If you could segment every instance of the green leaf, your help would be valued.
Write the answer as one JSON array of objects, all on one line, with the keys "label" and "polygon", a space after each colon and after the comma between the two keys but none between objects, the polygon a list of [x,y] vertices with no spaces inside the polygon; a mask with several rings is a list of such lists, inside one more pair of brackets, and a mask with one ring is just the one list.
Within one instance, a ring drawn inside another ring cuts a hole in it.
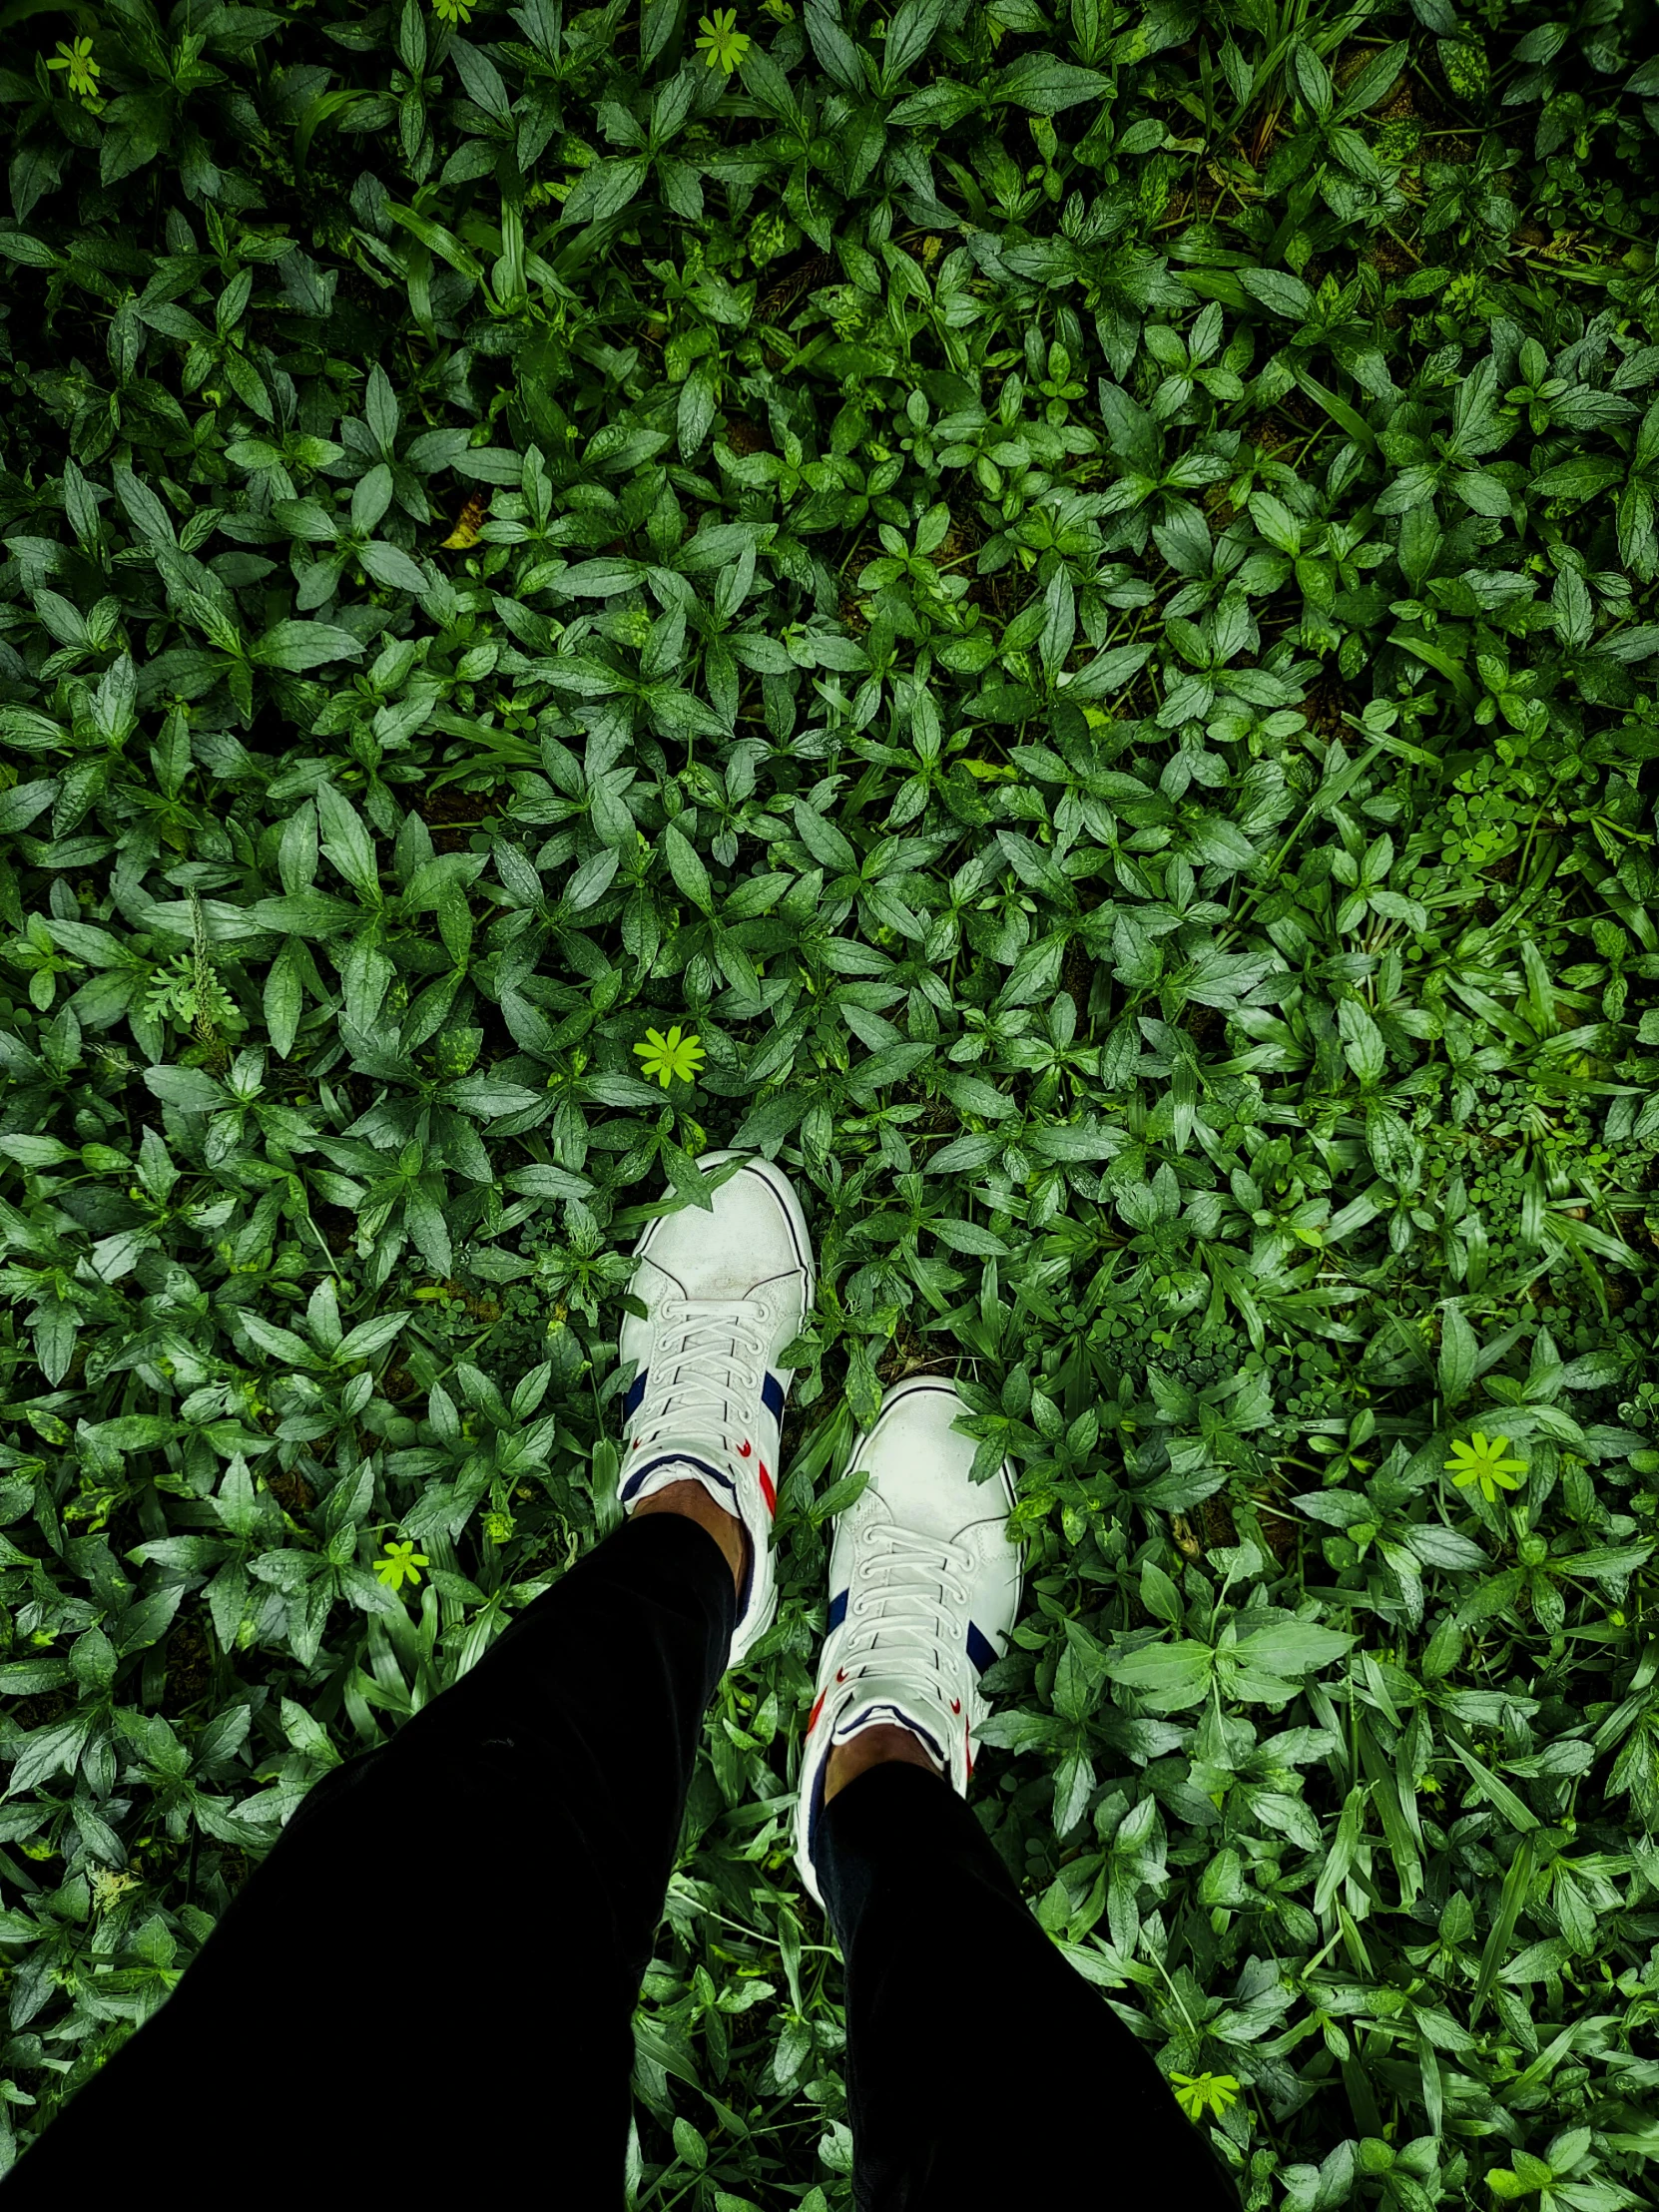
[{"label": "green leaf", "polygon": [[1555,499],[1559,498],[1586,499],[1620,481],[1624,473],[1621,463],[1609,456],[1577,455],[1544,469],[1532,479],[1529,489],[1533,498]]},{"label": "green leaf", "polygon": [[1300,322],[1308,318],[1314,304],[1313,293],[1301,279],[1282,270],[1268,269],[1248,269],[1240,272],[1240,281],[1247,292],[1277,315]]},{"label": "green leaf", "polygon": [[383,203],[386,216],[405,229],[432,253],[473,283],[483,283],[483,272],[473,255],[450,230],[404,205],[388,200]]},{"label": "green leaf", "polygon": [[850,872],[857,867],[857,858],[853,848],[838,829],[804,801],[797,800],[794,810],[794,820],[797,831],[811,854],[821,865],[838,872]]},{"label": "green leaf", "polygon": [[382,541],[370,541],[360,548],[359,557],[365,573],[375,582],[389,588],[406,590],[418,594],[428,589],[428,578],[416,563],[401,549]]},{"label": "green leaf", "polygon": [[273,1047],[280,1059],[286,1059],[292,1050],[303,1006],[303,963],[299,940],[289,936],[268,972],[263,992],[262,1004]]},{"label": "green leaf", "polygon": [[548,1103],[545,1093],[531,1090],[524,1086],[485,1075],[464,1077],[445,1086],[442,1095],[446,1102],[463,1112],[487,1118],[522,1112]]},{"label": "green leaf", "polygon": [[946,1249],[974,1257],[1007,1257],[1010,1249],[1004,1241],[982,1225],[964,1220],[940,1218],[928,1224],[932,1234]]},{"label": "green leaf", "polygon": [[709,874],[695,848],[675,824],[669,823],[663,833],[664,848],[674,882],[702,912],[713,912],[714,900]]},{"label": "green leaf", "polygon": [[650,167],[644,156],[601,160],[583,172],[563,205],[562,219],[566,224],[603,223],[621,213],[638,195]]},{"label": "green leaf", "polygon": [[1386,1069],[1386,1052],[1382,1032],[1368,1010],[1356,999],[1344,999],[1338,1006],[1338,1022],[1345,1058],[1361,1082],[1369,1086],[1380,1081]]},{"label": "green leaf", "polygon": [[259,927],[285,935],[325,938],[362,922],[362,909],[353,903],[316,890],[306,890],[295,895],[259,899],[247,910],[249,919]]},{"label": "green leaf", "polygon": [[372,838],[355,808],[331,783],[319,784],[315,794],[320,843],[323,853],[353,887],[366,896],[378,894],[378,867]]},{"label": "green leaf", "polygon": [[718,369],[711,361],[705,360],[695,364],[682,387],[677,413],[677,437],[682,460],[690,462],[701,448],[717,415],[720,387]]},{"label": "green leaf", "polygon": [[392,1343],[412,1316],[412,1310],[404,1310],[374,1317],[358,1325],[345,1335],[330,1355],[335,1366],[368,1359]]},{"label": "green leaf", "polygon": [[143,1078],[147,1088],[166,1105],[188,1113],[205,1113],[219,1110],[230,1102],[223,1086],[203,1069],[176,1065],[157,1065],[143,1070]]},{"label": "green leaf", "polygon": [[810,0],[805,10],[805,26],[816,57],[842,91],[858,94],[864,90],[864,79],[857,48],[840,23],[837,14],[822,0]]},{"label": "green leaf", "polygon": [[1259,1629],[1220,1653],[1224,1665],[1229,1660],[1260,1675],[1267,1674],[1291,1680],[1331,1664],[1350,1650],[1357,1640],[1353,1635],[1332,1631],[1310,1620],[1296,1619]]},{"label": "green leaf", "polygon": [[54,779],[20,784],[0,793],[0,835],[10,835],[25,829],[58,795],[61,785]]},{"label": "green leaf", "polygon": [[886,38],[883,43],[881,71],[883,88],[890,91],[898,81],[926,52],[947,12],[947,0],[902,0],[888,22]]},{"label": "green leaf", "polygon": [[277,622],[249,648],[248,658],[257,665],[301,674],[332,662],[361,659],[364,648],[351,632],[328,624],[290,619]]},{"label": "green leaf", "polygon": [[60,267],[61,257],[45,243],[19,231],[0,231],[0,256],[26,267],[48,270]]},{"label": "green leaf", "polygon": [[988,95],[993,102],[1007,103],[1047,118],[1084,103],[1101,99],[1111,81],[1099,72],[1050,55],[1029,53],[1009,64],[991,84]]},{"label": "green leaf", "polygon": [[593,1188],[589,1179],[553,1165],[536,1164],[511,1171],[504,1179],[509,1190],[547,1201],[584,1198]]},{"label": "green leaf", "polygon": [[511,102],[500,73],[485,53],[465,39],[455,38],[450,43],[450,55],[468,95],[485,113],[504,122],[510,114]]},{"label": "green leaf", "polygon": [[257,1312],[250,1310],[238,1315],[239,1324],[256,1350],[286,1366],[303,1369],[316,1365],[316,1355],[308,1344],[294,1333],[272,1323]]},{"label": "green leaf", "polygon": [[1478,1344],[1470,1325],[1458,1305],[1448,1303],[1443,1310],[1437,1376],[1440,1394],[1449,1407],[1460,1403],[1472,1385],[1477,1370]]},{"label": "green leaf", "polygon": [[17,1133],[0,1137],[0,1153],[31,1169],[43,1169],[59,1165],[78,1157],[73,1149],[52,1136]]},{"label": "green leaf", "polygon": [[[611,597],[634,588],[644,580],[645,566],[637,561],[606,558],[577,563],[564,571],[559,580],[561,590],[577,596]],[[556,681],[569,681],[583,672],[584,664],[560,661]],[[606,670],[607,689],[614,687],[615,677]]]},{"label": "green leaf", "polygon": [[1136,1694],[1152,1712],[1173,1712],[1196,1704],[1208,1694],[1215,1656],[1210,1646],[1188,1639],[1150,1645],[1128,1652],[1114,1651],[1104,1664],[1108,1677]]}]

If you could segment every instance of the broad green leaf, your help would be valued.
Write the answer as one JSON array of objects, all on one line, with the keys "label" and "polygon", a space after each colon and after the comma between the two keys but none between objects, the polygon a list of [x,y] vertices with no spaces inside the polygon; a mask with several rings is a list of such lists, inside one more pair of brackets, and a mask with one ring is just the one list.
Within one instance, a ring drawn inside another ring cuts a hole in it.
[{"label": "broad green leaf", "polygon": [[882,79],[884,88],[889,90],[925,53],[946,13],[945,0],[902,0],[888,24],[882,48]]},{"label": "broad green leaf", "polygon": [[1027,53],[1008,65],[992,83],[990,97],[1047,118],[1101,97],[1110,81],[1100,73],[1050,55]]},{"label": "broad green leaf", "polygon": [[1440,1393],[1448,1406],[1456,1406],[1466,1395],[1475,1378],[1478,1346],[1474,1333],[1459,1306],[1449,1303],[1442,1312],[1440,1348],[1438,1362],[1438,1382]]},{"label": "broad green leaf", "polygon": [[312,1348],[293,1332],[274,1324],[256,1312],[248,1311],[239,1317],[243,1329],[257,1350],[279,1362],[296,1367],[312,1367],[317,1359]]},{"label": "broad green leaf", "polygon": [[1106,1675],[1134,1693],[1155,1713],[1175,1711],[1194,1705],[1208,1693],[1216,1656],[1210,1646],[1186,1638],[1150,1645],[1128,1652],[1114,1652],[1105,1663]]},{"label": "broad green leaf", "polygon": [[1343,1042],[1344,1054],[1355,1074],[1364,1085],[1373,1085],[1380,1081],[1386,1068],[1386,1054],[1382,1035],[1372,1015],[1358,999],[1343,999],[1338,1008],[1338,1023]]},{"label": "broad green leaf", "polygon": [[0,794],[0,835],[10,835],[25,829],[58,795],[60,787],[56,780],[38,780],[16,785]]},{"label": "broad green leaf", "polygon": [[1240,280],[1246,291],[1277,315],[1296,321],[1305,321],[1313,306],[1313,294],[1302,280],[1281,270],[1263,268],[1243,270],[1240,274]]},{"label": "broad green leaf", "polygon": [[583,172],[564,204],[563,219],[568,224],[604,222],[619,214],[635,199],[645,180],[649,165],[642,156],[602,160]]},{"label": "broad green leaf", "polygon": [[321,849],[327,858],[356,890],[368,897],[378,894],[378,868],[372,839],[356,809],[334,785],[326,783],[319,785],[315,795]]},{"label": "broad green leaf", "polygon": [[1224,1661],[1230,1657],[1280,1676],[1291,1678],[1331,1664],[1351,1649],[1357,1639],[1307,1620],[1297,1619],[1262,1628],[1244,1637],[1220,1655]]},{"label": "broad green leaf", "polygon": [[674,881],[696,907],[705,913],[713,912],[714,899],[708,871],[696,850],[676,825],[671,822],[664,830],[664,849]]},{"label": "broad green leaf", "polygon": [[852,846],[836,827],[803,801],[798,801],[793,812],[796,830],[812,856],[824,866],[840,872],[856,869],[857,857]]},{"label": "broad green leaf", "polygon": [[333,662],[361,659],[364,648],[353,634],[341,628],[320,622],[280,620],[248,648],[248,658],[258,666],[301,674]]},{"label": "broad green leaf", "polygon": [[144,1069],[144,1080],[148,1089],[165,1104],[188,1113],[206,1113],[215,1111],[229,1104],[229,1097],[223,1086],[203,1069],[185,1066],[161,1065]]},{"label": "broad green leaf", "polygon": [[545,1096],[522,1085],[477,1074],[446,1085],[443,1094],[446,1101],[463,1112],[488,1118],[521,1111],[545,1103]]}]

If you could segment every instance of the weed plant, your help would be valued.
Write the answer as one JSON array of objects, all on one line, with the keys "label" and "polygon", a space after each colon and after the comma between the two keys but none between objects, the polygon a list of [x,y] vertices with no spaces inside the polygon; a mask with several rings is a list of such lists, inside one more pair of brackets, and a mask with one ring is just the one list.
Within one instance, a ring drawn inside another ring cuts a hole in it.
[{"label": "weed plant", "polygon": [[1031,1568],[972,1804],[1053,1941],[1144,2040],[1257,2209],[1659,2206],[1659,1642],[1655,1642],[1659,709],[1659,62],[1648,0],[774,0],[697,19],[681,0],[235,4],[17,0],[0,10],[9,213],[0,219],[0,1258],[1,2166],[160,2003],[317,1776],[396,1729],[613,1524],[630,1248],[717,1142],[780,1158],[809,1198],[823,1269],[790,1415],[777,1626],[717,1697],[639,2020],[629,2204],[710,2212],[849,2204],[841,1969],[793,1872],[788,1828],[835,1515],[860,1487],[850,1443],[888,1382],[923,1366],[963,1376],[983,1474],[1009,1456]]}]

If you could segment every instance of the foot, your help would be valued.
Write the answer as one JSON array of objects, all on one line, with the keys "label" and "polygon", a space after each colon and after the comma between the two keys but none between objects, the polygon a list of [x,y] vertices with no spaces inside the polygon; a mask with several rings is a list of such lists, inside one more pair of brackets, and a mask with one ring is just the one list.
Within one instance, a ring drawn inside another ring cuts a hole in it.
[{"label": "foot", "polygon": [[[729,1519],[742,1531],[744,1557],[736,1569],[738,1612],[729,1664],[739,1664],[771,1625],[777,1607],[770,1539],[779,1479],[782,1415],[792,1373],[777,1363],[803,1326],[814,1296],[814,1266],[805,1216],[786,1175],[764,1159],[747,1158],[712,1194],[712,1210],[688,1206],[651,1222],[636,1248],[640,1262],[629,1288],[647,1307],[646,1319],[627,1315],[621,1329],[620,1358],[636,1370],[624,1400],[624,1443],[618,1495],[630,1515],[655,1496],[668,1499],[658,1510],[684,1509],[688,1486],[702,1489],[714,1511],[704,1522],[731,1557]],[[716,1150],[697,1163],[707,1173],[741,1155]]]},{"label": "foot", "polygon": [[978,1678],[1001,1656],[1018,1611],[1022,1584],[1019,1555],[1007,1541],[1006,1522],[1015,1494],[1009,1466],[981,1485],[970,1479],[975,1443],[952,1425],[968,1408],[951,1382],[918,1378],[889,1391],[868,1436],[855,1442],[850,1466],[870,1474],[864,1493],[836,1520],[830,1559],[828,1627],[800,1772],[795,1834],[797,1868],[811,1896],[824,1905],[812,1854],[823,1809],[835,1792],[881,1758],[916,1756],[965,1796],[974,1761],[973,1733],[990,1710]]}]

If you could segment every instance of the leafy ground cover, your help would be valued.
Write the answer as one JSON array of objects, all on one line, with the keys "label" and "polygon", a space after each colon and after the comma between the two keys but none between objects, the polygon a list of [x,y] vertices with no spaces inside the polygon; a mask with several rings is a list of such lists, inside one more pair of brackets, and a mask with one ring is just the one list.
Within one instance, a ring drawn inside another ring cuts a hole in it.
[{"label": "leafy ground cover", "polygon": [[11,2160],[169,1989],[313,1779],[418,1709],[612,1522],[627,1251],[709,1142],[755,1145],[789,1165],[812,1205],[824,1272],[792,1406],[778,1626],[717,1703],[638,2028],[635,2206],[846,2205],[839,1965],[790,1866],[787,1818],[854,1424],[898,1375],[960,1358],[986,1465],[1012,1455],[1032,1570],[974,1802],[1051,1937],[1146,2039],[1259,2208],[1659,2205],[1659,1647],[1653,1639],[1659,957],[1653,907],[1659,549],[1659,67],[1639,0],[928,0],[692,13],[677,0],[608,5],[30,5],[0,11],[10,211],[0,222],[0,826],[3,1319],[0,2162]]}]

